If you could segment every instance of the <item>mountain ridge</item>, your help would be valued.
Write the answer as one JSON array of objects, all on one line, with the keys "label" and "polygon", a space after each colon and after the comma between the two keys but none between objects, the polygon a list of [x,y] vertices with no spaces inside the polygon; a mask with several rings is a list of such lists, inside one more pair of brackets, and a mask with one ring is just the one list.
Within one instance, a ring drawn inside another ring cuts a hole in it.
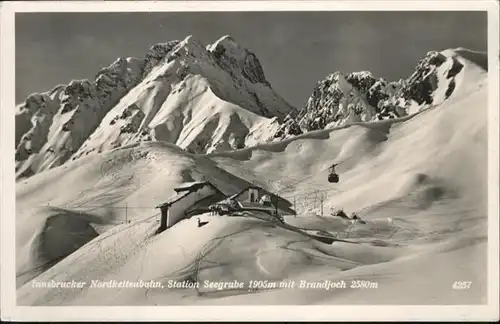
[{"label": "mountain ridge", "polygon": [[[202,139],[207,142],[199,147],[178,136],[187,125],[172,125],[174,117],[164,116],[163,120],[151,125],[157,115],[167,109],[167,101],[176,107],[170,109],[172,115],[186,115],[185,110],[193,96],[175,95],[181,93],[195,76],[198,84],[190,83],[200,96],[210,88],[210,93],[204,97],[205,101],[214,101],[225,106],[237,106],[253,114],[255,118],[220,117],[225,120],[245,120],[241,126],[245,130],[236,134],[217,134],[217,138],[227,147],[244,145],[245,139],[229,139],[230,135],[244,138],[250,133],[255,134],[260,133],[254,128],[261,124],[273,124],[295,108],[274,92],[264,74],[262,66],[254,53],[236,43],[232,37],[225,36],[206,46],[190,35],[181,41],[176,40],[151,46],[144,59],[132,58],[119,58],[109,66],[102,69],[96,74],[95,80],[73,80],[67,85],[60,85],[49,91],[30,95],[25,102],[16,107],[16,176],[28,176],[61,164],[70,159],[77,158],[81,155],[138,140],[178,140],[173,144],[179,144],[188,150],[200,152],[213,150],[219,144],[211,139]],[[92,135],[104,133],[102,128],[117,128],[109,131],[114,134],[105,137],[106,143],[92,139]],[[233,125],[220,125],[220,129],[237,127]],[[214,117],[208,111],[205,120]],[[199,137],[211,137],[203,132]],[[198,110],[191,106],[190,111]],[[192,120],[188,115],[183,118]]]},{"label": "mountain ridge", "polygon": [[472,65],[483,71],[487,71],[487,57],[485,53],[473,51],[463,48],[457,48],[440,51],[429,51],[417,64],[413,72],[408,78],[395,81],[388,81],[383,78],[376,78],[370,71],[365,71],[346,73],[338,71],[329,74],[322,80],[318,81],[305,106],[295,115],[288,115],[275,136],[279,139],[283,139],[289,136],[295,136],[305,132],[362,121],[379,120],[404,117],[429,107],[441,104],[456,92],[457,84],[456,79],[466,64]]},{"label": "mountain ridge", "polygon": [[463,48],[449,49],[440,52],[430,51],[418,63],[413,74],[408,78],[390,82],[382,78],[377,78],[369,71],[347,73],[336,71],[317,83],[304,108],[298,110],[276,93],[265,76],[263,67],[255,54],[237,43],[229,34],[205,46],[190,34],[182,40],[173,40],[151,46],[143,58],[119,57],[110,65],[99,70],[94,80],[73,80],[66,85],[58,85],[46,92],[32,94],[22,103],[16,106],[16,178],[27,177],[84,156],[143,141],[163,141],[175,144],[189,152],[203,154],[237,149],[292,137],[310,131],[357,122],[402,117],[448,99],[455,91],[465,60],[477,65],[481,69],[485,68],[484,54]]}]

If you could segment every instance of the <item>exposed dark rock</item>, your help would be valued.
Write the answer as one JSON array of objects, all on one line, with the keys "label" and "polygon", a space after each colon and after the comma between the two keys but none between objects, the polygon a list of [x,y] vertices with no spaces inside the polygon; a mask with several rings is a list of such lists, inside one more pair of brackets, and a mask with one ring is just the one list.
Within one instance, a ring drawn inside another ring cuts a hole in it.
[{"label": "exposed dark rock", "polygon": [[455,80],[452,80],[448,86],[447,90],[444,97],[449,98],[453,92],[455,88]]},{"label": "exposed dark rock", "polygon": [[239,61],[235,58],[227,54],[226,51],[225,44],[229,42],[234,43],[234,46],[237,46],[232,38],[228,37],[219,42],[211,52],[214,59],[217,64],[232,76],[234,76],[234,69],[241,71],[242,75],[252,83],[261,83],[270,86],[270,84],[265,77],[263,69],[259,60],[255,54],[246,49],[240,48],[243,53],[243,59]]},{"label": "exposed dark rock", "polygon": [[75,109],[76,107],[76,106],[68,102],[66,102],[63,106],[62,111],[61,109],[61,114],[63,114],[71,111]]},{"label": "exposed dark rock", "polygon": [[419,104],[429,104],[429,105],[433,103],[432,94],[435,89],[436,89],[437,85],[436,75],[430,75],[423,79],[416,79],[411,83],[408,88],[404,90],[404,95],[408,98],[414,100]]},{"label": "exposed dark rock", "polygon": [[150,73],[154,66],[158,64],[165,58],[168,56],[167,60],[172,60],[176,56],[168,55],[174,48],[176,46],[181,42],[177,40],[174,40],[169,42],[156,44],[150,48],[148,52],[145,57],[144,64],[142,71],[142,78],[143,78]]},{"label": "exposed dark rock", "polygon": [[351,73],[346,76],[346,80],[359,90],[360,92],[365,94],[369,92],[369,90],[376,82],[377,81],[371,74],[367,73]]},{"label": "exposed dark rock", "polygon": [[453,64],[450,70],[448,71],[447,78],[451,78],[455,76],[462,70],[463,66],[457,59],[453,58]]},{"label": "exposed dark rock", "polygon": [[276,138],[283,138],[288,135],[295,136],[302,134],[303,132],[296,120],[293,116],[289,114],[285,117],[284,121],[280,126],[280,127],[274,136]]},{"label": "exposed dark rock", "polygon": [[[445,96],[446,100],[455,89],[456,83],[453,78],[462,70],[463,66],[455,57],[448,57],[441,53],[432,51],[419,61],[412,75],[406,79],[389,83],[382,79],[376,79],[370,72],[356,72],[345,75],[340,72],[336,72],[329,75],[323,80],[318,82],[314,88],[304,108],[294,117],[283,122],[275,135],[276,138],[282,138],[293,134],[294,130],[309,131],[322,129],[330,123],[342,123],[351,113],[360,117],[367,116],[376,120],[399,118],[407,114],[407,108],[413,102],[423,107],[435,104],[434,99],[434,93],[438,86],[437,68],[442,66],[446,62],[452,59],[452,66],[445,76],[450,80]],[[341,86],[343,77],[352,86],[353,90],[346,90],[345,86]],[[367,107],[374,111],[366,111]],[[349,109],[345,108],[352,103]],[[364,100],[365,104],[361,104]]]}]

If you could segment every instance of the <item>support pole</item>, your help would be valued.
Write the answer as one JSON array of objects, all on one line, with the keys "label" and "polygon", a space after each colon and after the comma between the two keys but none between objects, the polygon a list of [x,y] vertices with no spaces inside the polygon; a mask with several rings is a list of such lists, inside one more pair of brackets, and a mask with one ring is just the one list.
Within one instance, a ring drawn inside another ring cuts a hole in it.
[{"label": "support pole", "polygon": [[280,196],[276,195],[276,202],[275,207],[276,217],[278,217],[278,207],[279,197]]},{"label": "support pole", "polygon": [[320,195],[321,211],[321,215],[323,218],[323,207],[324,197],[322,192]]}]

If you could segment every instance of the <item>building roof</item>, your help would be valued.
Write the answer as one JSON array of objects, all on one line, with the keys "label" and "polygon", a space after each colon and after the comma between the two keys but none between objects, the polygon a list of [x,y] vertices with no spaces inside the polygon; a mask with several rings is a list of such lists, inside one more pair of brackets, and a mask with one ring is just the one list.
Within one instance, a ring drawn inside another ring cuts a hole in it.
[{"label": "building roof", "polygon": [[167,207],[182,199],[191,193],[197,190],[206,186],[210,186],[216,190],[216,199],[221,200],[224,196],[228,195],[222,191],[210,182],[208,181],[194,181],[192,182],[186,182],[173,189],[176,193],[176,194],[163,203],[162,203],[155,207],[158,208]]},{"label": "building roof", "polygon": [[247,184],[243,181],[245,180],[237,179],[236,181],[232,181],[232,179],[225,177],[225,179],[223,180],[216,178],[218,177],[213,177],[206,181],[210,183],[222,193],[228,197],[234,194],[239,192]]},{"label": "building roof", "polygon": [[266,191],[263,188],[255,186],[256,185],[251,185],[247,186],[243,189],[235,193],[231,196],[230,195],[229,199],[235,199],[243,193],[249,189],[257,189],[262,191]]},{"label": "building roof", "polygon": [[[257,189],[262,193],[271,197],[271,202],[275,205],[277,197],[278,201],[279,210],[284,210],[289,213],[296,214],[296,213],[292,208],[292,203],[286,199],[255,185],[246,185],[243,190],[235,185],[228,186],[224,183],[222,189],[215,185],[210,181],[197,181],[193,182],[187,182],[182,184],[173,190],[177,193],[177,194],[155,208],[167,207],[180,200],[194,191],[208,185],[214,188],[217,192],[217,199],[219,199],[218,204],[223,204],[232,200],[237,200],[237,197],[247,190],[252,188]],[[253,206],[246,206],[247,202],[245,202],[245,207],[256,208],[265,208],[267,207],[255,202]],[[222,196],[228,197],[227,199],[221,200]],[[275,207],[269,207],[269,209],[275,209]]]},{"label": "building roof", "polygon": [[276,194],[274,194],[261,187],[255,186],[256,185],[251,185],[246,187],[242,190],[234,194],[229,198],[231,199],[235,199],[243,193],[249,189],[253,188],[257,189],[263,193],[265,195],[271,196],[270,197],[273,204],[276,200],[276,198],[277,198],[283,202],[286,203],[287,207],[292,206],[292,203],[286,199]]},{"label": "building roof", "polygon": [[184,192],[179,192],[175,195],[170,198],[165,202],[155,207],[158,208],[167,207],[180,200],[191,193],[191,191],[182,191]]},{"label": "building roof", "polygon": [[193,191],[198,189],[202,187],[207,185],[211,186],[215,188],[215,186],[209,182],[203,181],[197,181],[193,182],[186,182],[175,188],[174,187],[174,191],[178,192],[187,191]]},{"label": "building roof", "polygon": [[226,197],[221,193],[216,193],[212,195],[204,198],[198,201],[187,209],[185,212],[187,214],[197,210],[203,210],[208,209],[209,206],[220,201]]}]

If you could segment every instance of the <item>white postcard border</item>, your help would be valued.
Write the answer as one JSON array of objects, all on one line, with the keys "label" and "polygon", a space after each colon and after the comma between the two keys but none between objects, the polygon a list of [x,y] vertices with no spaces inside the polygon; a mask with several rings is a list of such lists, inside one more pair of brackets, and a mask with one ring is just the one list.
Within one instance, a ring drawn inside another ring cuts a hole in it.
[{"label": "white postcard border", "polygon": [[[0,238],[1,312],[2,320],[30,321],[93,320],[120,320],[124,321],[137,320],[196,320],[200,321],[239,320],[276,320],[339,321],[354,320],[358,321],[393,320],[496,320],[499,315],[499,187],[499,162],[498,158],[499,122],[499,6],[497,1],[437,1],[387,1],[369,0],[365,1],[190,1],[118,1],[6,2],[0,3],[0,39],[1,43],[0,70],[0,150],[1,154],[0,173]],[[13,115],[15,79],[15,36],[14,13],[19,12],[61,12],[84,11],[88,12],[201,11],[315,11],[333,10],[384,11],[389,9],[393,11],[421,10],[432,11],[488,11],[489,106],[488,143],[489,154],[488,167],[488,206],[489,210],[488,237],[488,304],[483,306],[405,306],[401,305],[371,306],[229,306],[96,307],[16,307],[15,266],[15,223],[14,130],[15,120]]]}]

